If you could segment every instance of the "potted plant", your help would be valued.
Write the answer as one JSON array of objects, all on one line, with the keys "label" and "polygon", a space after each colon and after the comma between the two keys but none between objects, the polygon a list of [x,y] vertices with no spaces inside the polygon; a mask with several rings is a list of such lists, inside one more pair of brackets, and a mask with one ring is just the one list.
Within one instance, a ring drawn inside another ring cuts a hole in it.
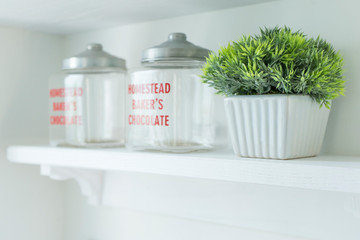
[{"label": "potted plant", "polygon": [[244,36],[238,41],[230,43],[208,57],[202,76],[203,82],[216,89],[219,94],[225,95],[225,107],[234,151],[237,156],[263,158],[286,159],[314,156],[320,152],[332,100],[344,93],[343,68],[342,58],[329,43],[319,37],[315,39],[306,37],[301,31],[293,31],[287,27],[277,27],[269,29],[261,29],[260,35]]}]

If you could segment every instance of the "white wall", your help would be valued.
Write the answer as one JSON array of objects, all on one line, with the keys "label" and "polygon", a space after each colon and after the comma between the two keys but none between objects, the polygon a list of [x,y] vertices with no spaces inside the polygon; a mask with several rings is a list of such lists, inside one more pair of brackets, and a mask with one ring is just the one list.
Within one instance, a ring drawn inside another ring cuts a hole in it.
[{"label": "white wall", "polygon": [[49,75],[57,70],[63,55],[63,41],[61,37],[0,26],[0,148],[0,239],[23,240],[61,240],[63,236],[64,187],[62,183],[55,182],[39,175],[39,168],[28,166],[12,164],[6,160],[6,146],[10,144],[37,143],[47,142],[48,129],[47,104],[48,89],[47,84]]},{"label": "white wall", "polygon": [[[142,201],[142,207],[151,210],[145,211],[134,210],[135,202],[130,208],[128,207],[88,206],[82,197],[76,194],[79,190],[76,185],[70,184],[67,190],[67,202],[66,215],[68,216],[65,225],[65,240],[83,240],[87,239],[96,240],[151,240],[155,239],[166,240],[197,240],[201,239],[212,240],[237,240],[241,239],[252,240],[304,240],[309,238],[296,237],[290,234],[283,234],[275,233],[271,230],[259,230],[259,228],[247,227],[248,226],[241,227],[237,224],[220,224],[209,221],[205,221],[197,219],[191,219],[182,217],[165,215],[158,212],[154,212],[150,205],[156,205],[159,210],[162,203],[173,209],[179,207],[186,212],[192,211],[196,216],[196,211],[202,211],[207,208],[210,216],[212,211],[219,212],[225,208],[229,209],[232,206],[218,206],[218,209],[211,209],[206,198],[202,200],[204,206],[199,210],[196,209],[199,205],[194,206],[186,205],[181,206],[175,205],[170,201],[163,201],[157,202],[152,199],[158,197],[155,192],[161,187],[155,187],[154,193],[148,199],[144,193],[142,198],[136,198],[131,194],[128,196],[124,195],[125,201],[132,201],[137,202]],[[233,212],[227,210],[226,215],[236,217],[240,209],[246,209],[244,205]],[[124,185],[128,187],[134,184],[132,180]],[[187,196],[183,196],[185,201],[192,202]],[[158,176],[144,176],[140,174],[142,178],[152,177],[157,178]],[[124,177],[137,178],[136,173],[134,177],[130,174]],[[160,177],[162,181],[168,181],[167,177]],[[177,190],[175,187],[171,192],[176,195]],[[234,199],[227,199],[230,201],[238,201],[238,197]],[[146,192],[146,189],[138,189],[138,191]],[[265,208],[269,206],[259,206],[259,208]],[[149,182],[147,186],[151,186],[152,181]],[[153,190],[148,188],[148,192]],[[269,214],[265,211],[264,215]],[[180,182],[185,179],[179,179]]]},{"label": "white wall", "polygon": [[[101,42],[107,51],[126,59],[130,68],[138,66],[142,50],[164,41],[170,32],[185,32],[192,43],[215,50],[229,41],[238,39],[241,35],[257,33],[262,26],[287,25],[295,29],[301,29],[311,37],[319,34],[333,44],[336,49],[340,50],[345,60],[347,87],[346,97],[342,97],[334,101],[323,148],[324,154],[360,155],[358,144],[360,140],[360,113],[356,103],[360,101],[360,72],[357,68],[360,64],[360,29],[357,25],[360,21],[359,9],[360,3],[355,0],[284,0],[274,2],[202,14],[126,26],[72,35],[65,39],[67,56],[83,50],[88,42]],[[235,202],[228,202],[223,199],[232,199],[233,193],[226,183],[219,183],[226,191],[222,191],[223,197],[217,204],[228,204],[227,210],[237,213],[242,222],[233,227],[189,220],[104,207],[97,208],[86,206],[85,200],[80,198],[78,189],[71,184],[67,189],[67,221],[65,227],[66,240],[85,239],[97,239],[101,240],[126,239],[230,239],[232,235],[235,239],[282,239],[282,236],[269,234],[267,238],[256,235],[262,233],[242,228],[247,224],[253,227],[260,222],[266,225],[269,232],[295,233],[296,236],[313,239],[343,239],[360,239],[359,221],[343,209],[345,202],[352,199],[352,196],[322,192],[281,190],[283,195],[291,204],[281,204],[282,195],[278,196],[279,203],[273,206],[267,205],[267,211],[261,212],[257,211],[261,203],[265,204],[267,198],[280,192],[270,187],[257,195],[264,200],[243,202],[244,206],[239,205]],[[276,222],[270,222],[276,211],[282,215],[281,219],[275,218]],[[222,102],[218,101],[218,111],[223,111]],[[241,216],[242,206],[249,215]],[[209,209],[217,207],[215,199]],[[134,183],[130,179],[128,185]],[[144,199],[139,204],[143,203],[148,199]]]},{"label": "white wall", "polygon": [[360,17],[357,11],[360,7],[360,3],[355,0],[284,0],[273,2],[208,13],[125,26],[121,27],[72,35],[66,37],[66,53],[70,55],[81,51],[88,42],[99,42],[104,44],[105,50],[126,59],[129,68],[139,66],[142,50],[162,42],[166,40],[168,33],[173,32],[183,32],[187,34],[189,41],[204,47],[215,50],[232,40],[236,40],[243,34],[259,33],[259,27],[268,26],[285,25],[290,26],[294,29],[302,29],[307,35],[316,37],[320,35],[334,45],[341,53],[345,59],[345,63],[347,86],[346,97],[342,97],[334,101],[323,149],[324,153],[348,155],[359,155],[360,129],[358,125],[360,118],[360,111],[356,111],[352,106],[359,100],[360,86],[359,80],[360,74],[357,67],[360,63],[360,47],[358,39],[360,38],[360,28],[355,24],[360,22]]},{"label": "white wall", "polygon": [[97,207],[87,205],[85,199],[78,194],[79,188],[72,184],[67,188],[66,205],[65,240],[84,239],[105,240],[126,239],[124,240],[181,239],[192,240],[205,239],[209,240],[228,239],[290,240],[311,239],[338,240],[358,240],[360,236],[360,210],[359,205],[360,197],[352,194],[281,187],[221,181],[137,173],[108,173],[107,179],[118,180],[104,186],[105,196],[103,200],[108,205]]}]

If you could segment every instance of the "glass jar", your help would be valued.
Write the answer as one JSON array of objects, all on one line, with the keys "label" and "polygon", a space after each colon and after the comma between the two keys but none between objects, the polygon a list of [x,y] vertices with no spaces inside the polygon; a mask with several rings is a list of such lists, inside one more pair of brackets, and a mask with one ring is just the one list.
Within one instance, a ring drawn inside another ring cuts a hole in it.
[{"label": "glass jar", "polygon": [[65,59],[63,63],[63,68],[64,74],[53,76],[50,82],[50,145],[67,145],[83,147],[111,147],[124,145],[125,141],[125,84],[126,64],[125,60],[113,56],[103,51],[101,44],[88,44],[87,50],[73,57]]},{"label": "glass jar", "polygon": [[213,90],[201,82],[200,76],[202,67],[209,50],[196,46],[186,40],[186,35],[182,33],[171,33],[166,43],[144,50],[142,60],[142,68],[131,71],[129,75],[127,87],[127,139],[126,146],[131,149],[140,150],[157,150],[173,152],[187,152],[197,150],[210,149],[214,141],[213,110]]}]

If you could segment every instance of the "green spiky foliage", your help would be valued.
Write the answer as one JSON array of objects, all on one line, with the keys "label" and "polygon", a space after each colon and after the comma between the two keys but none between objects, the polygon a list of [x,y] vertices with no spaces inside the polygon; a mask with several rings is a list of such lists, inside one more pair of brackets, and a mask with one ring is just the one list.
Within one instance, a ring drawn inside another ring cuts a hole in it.
[{"label": "green spiky foliage", "polygon": [[308,95],[320,104],[329,107],[330,101],[343,94],[344,92],[343,69],[343,59],[334,49],[329,43],[319,37],[315,39],[306,37],[302,32],[298,31],[294,32],[288,27],[276,27],[271,29],[262,29],[259,35],[242,37],[239,41],[235,42],[229,43],[227,47],[223,47],[216,53],[212,53],[208,58],[203,70],[202,78],[204,82],[215,88],[219,94],[227,96],[273,94],[297,94]]}]

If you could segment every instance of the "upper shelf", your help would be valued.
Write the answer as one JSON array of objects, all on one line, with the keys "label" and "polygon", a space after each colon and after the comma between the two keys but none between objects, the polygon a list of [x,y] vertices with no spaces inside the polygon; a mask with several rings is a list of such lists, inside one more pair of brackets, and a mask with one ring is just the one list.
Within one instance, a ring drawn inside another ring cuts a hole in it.
[{"label": "upper shelf", "polygon": [[68,148],[56,148],[45,146],[13,146],[8,148],[8,159],[12,162],[50,166],[108,171],[121,171],[138,172],[207,179],[271,185],[344,192],[360,193],[360,157],[338,156],[322,156],[293,160],[274,160],[239,158],[229,151],[214,151],[203,153],[175,154],[152,152],[134,152],[124,149],[90,149]]},{"label": "upper shelf", "polygon": [[169,0],[155,0],[149,1],[139,0],[111,1],[87,0],[86,2],[82,1],[65,0],[59,1],[37,0],[13,0],[1,5],[0,12],[0,24],[19,26],[34,30],[60,34],[68,34],[93,30],[98,29],[163,19],[183,16],[211,11],[215,11],[219,10],[271,1],[275,0],[229,0],[225,1],[211,0],[183,0],[179,1]]}]

